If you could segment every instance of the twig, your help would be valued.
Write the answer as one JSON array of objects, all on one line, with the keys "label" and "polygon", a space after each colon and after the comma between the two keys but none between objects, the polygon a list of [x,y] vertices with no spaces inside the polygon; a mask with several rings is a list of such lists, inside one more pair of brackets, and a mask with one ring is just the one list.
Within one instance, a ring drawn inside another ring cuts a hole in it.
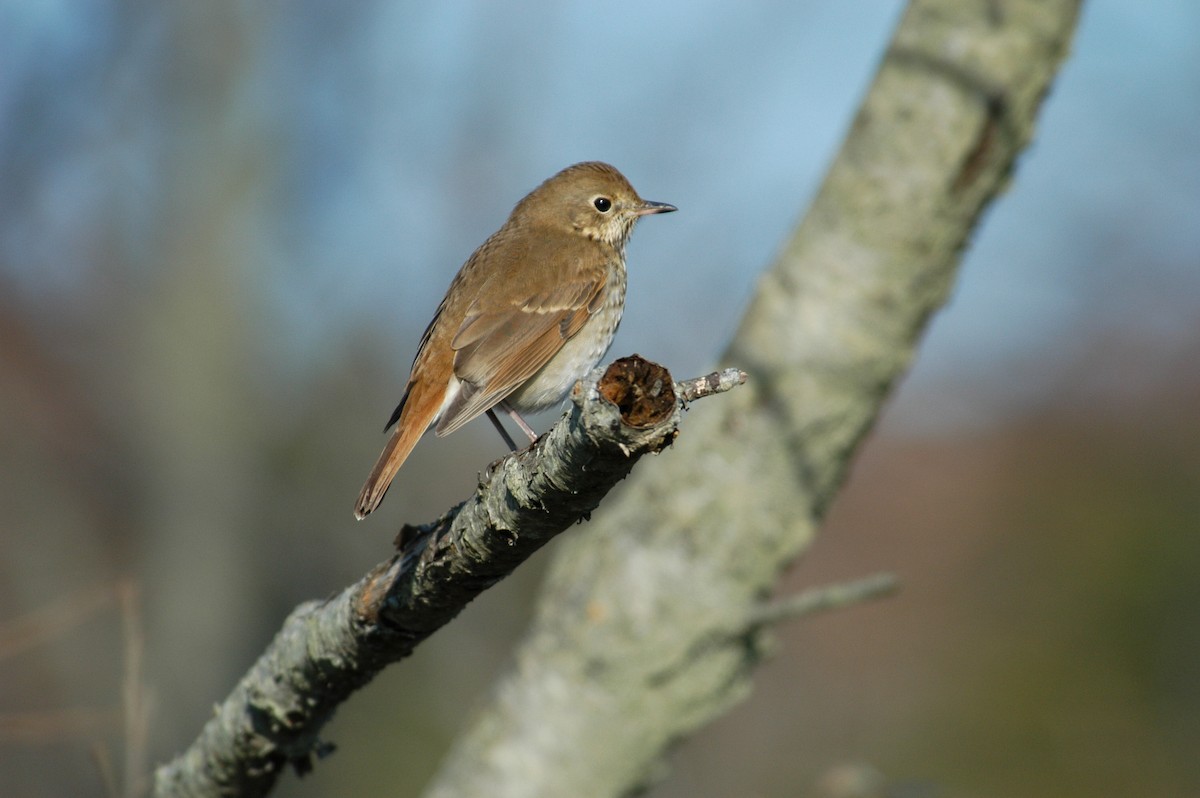
[{"label": "twig", "polygon": [[132,580],[124,580],[118,586],[117,592],[121,614],[124,657],[122,692],[122,710],[124,753],[122,781],[124,798],[136,798],[146,793],[150,704],[148,690],[143,681],[143,660],[145,641],[136,586]]},{"label": "twig", "polygon": [[100,776],[105,798],[122,798],[118,789],[115,775],[107,748],[103,743],[97,742],[91,746],[90,751],[93,761]]},{"label": "twig", "polygon": [[648,675],[647,682],[654,685],[662,684],[674,678],[712,651],[733,646],[741,646],[744,642],[753,638],[765,627],[819,612],[849,606],[890,594],[897,589],[898,581],[893,574],[881,573],[859,580],[806,590],[796,595],[773,602],[755,605],[746,614],[729,626],[715,630],[697,640],[677,659]]},{"label": "twig", "polygon": [[746,625],[751,628],[760,628],[824,611],[846,607],[891,595],[898,589],[899,582],[896,576],[890,573],[880,573],[862,579],[809,589],[798,594],[754,607],[746,616]]},{"label": "twig", "polygon": [[728,368],[718,372],[714,372],[707,375],[678,383],[677,390],[685,405],[696,400],[713,394],[722,393],[746,382],[747,378],[747,373],[736,368]]}]

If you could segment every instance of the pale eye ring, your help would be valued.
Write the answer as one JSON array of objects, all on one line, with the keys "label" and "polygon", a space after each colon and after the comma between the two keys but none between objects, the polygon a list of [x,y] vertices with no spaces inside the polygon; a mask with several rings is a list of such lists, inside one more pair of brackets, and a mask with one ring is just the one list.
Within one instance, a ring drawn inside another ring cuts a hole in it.
[{"label": "pale eye ring", "polygon": [[612,202],[609,198],[602,196],[598,196],[593,201],[593,206],[601,213],[606,213],[610,211],[612,207]]}]

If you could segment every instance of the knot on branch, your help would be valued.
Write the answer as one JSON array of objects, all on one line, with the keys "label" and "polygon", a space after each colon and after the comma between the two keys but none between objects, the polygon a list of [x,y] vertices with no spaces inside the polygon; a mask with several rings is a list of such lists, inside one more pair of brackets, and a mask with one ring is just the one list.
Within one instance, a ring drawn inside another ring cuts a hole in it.
[{"label": "knot on branch", "polygon": [[605,399],[617,406],[623,423],[634,428],[646,428],[665,421],[675,409],[676,397],[673,380],[666,368],[636,354],[616,360],[607,369],[598,384],[598,390]]}]

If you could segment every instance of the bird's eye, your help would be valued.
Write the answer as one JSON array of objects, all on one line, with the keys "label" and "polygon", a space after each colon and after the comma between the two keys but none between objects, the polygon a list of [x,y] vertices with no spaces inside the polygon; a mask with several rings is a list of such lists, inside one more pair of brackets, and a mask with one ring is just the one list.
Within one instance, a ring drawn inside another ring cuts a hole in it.
[{"label": "bird's eye", "polygon": [[606,213],[612,208],[612,203],[610,199],[603,196],[599,196],[594,199],[593,202],[594,207],[601,213]]}]

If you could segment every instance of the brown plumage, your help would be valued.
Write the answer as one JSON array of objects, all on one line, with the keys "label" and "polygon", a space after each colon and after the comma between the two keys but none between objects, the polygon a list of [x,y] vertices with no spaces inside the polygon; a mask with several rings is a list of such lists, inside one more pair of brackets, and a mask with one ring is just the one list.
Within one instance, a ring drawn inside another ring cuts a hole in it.
[{"label": "brown plumage", "polygon": [[474,252],[456,275],[421,340],[404,395],[388,424],[396,426],[360,493],[354,514],[360,519],[379,506],[393,478],[423,433],[432,425],[439,436],[451,433],[499,404],[514,412],[534,412],[558,403],[607,351],[622,316],[626,283],[624,246],[638,217],[676,210],[668,204],[643,201],[619,171],[604,163],[588,162],[571,166],[547,180],[518,203],[506,223]]}]

